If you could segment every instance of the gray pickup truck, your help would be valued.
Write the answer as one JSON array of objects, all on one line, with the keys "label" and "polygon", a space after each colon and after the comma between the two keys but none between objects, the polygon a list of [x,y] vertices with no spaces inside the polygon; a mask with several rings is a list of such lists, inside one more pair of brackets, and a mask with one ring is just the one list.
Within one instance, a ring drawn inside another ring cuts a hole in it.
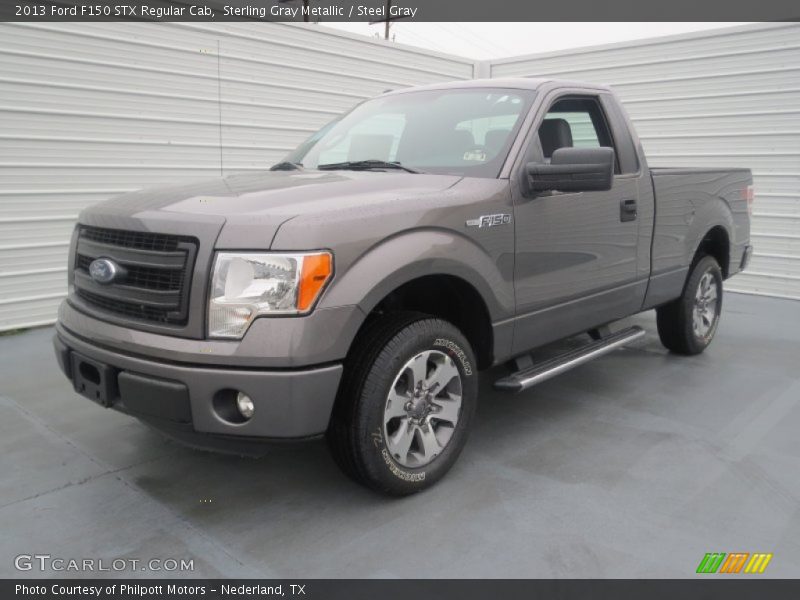
[{"label": "gray pickup truck", "polygon": [[[750,256],[751,173],[744,169],[649,168],[634,130],[613,92],[606,87],[554,80],[498,79],[433,85],[385,93],[362,104],[321,129],[271,170],[125,194],[83,211],[74,232],[69,257],[69,295],[60,308],[54,343],[59,364],[77,392],[102,405],[125,412],[190,445],[243,454],[261,454],[269,441],[326,436],[337,464],[356,481],[387,494],[402,495],[429,487],[448,471],[464,446],[478,400],[477,373],[495,365],[508,365],[494,385],[499,390],[517,392],[642,336],[641,328],[612,326],[617,320],[655,307],[659,337],[670,351],[688,356],[705,350],[719,325],[724,280],[745,268]],[[587,344],[537,364],[531,357],[532,348],[586,332]]]}]

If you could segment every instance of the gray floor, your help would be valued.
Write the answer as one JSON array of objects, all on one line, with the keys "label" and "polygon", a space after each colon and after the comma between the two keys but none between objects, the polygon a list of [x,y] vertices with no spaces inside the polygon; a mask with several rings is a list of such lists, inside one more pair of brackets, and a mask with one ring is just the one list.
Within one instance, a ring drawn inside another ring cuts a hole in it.
[{"label": "gray floor", "polygon": [[64,558],[194,558],[194,576],[315,577],[691,577],[705,552],[770,552],[775,554],[765,576],[799,577],[800,573],[800,303],[730,294],[717,338],[707,353],[694,359],[667,355],[655,336],[652,312],[634,320],[648,328],[648,338],[516,397],[491,391],[492,372],[483,378],[478,423],[459,462],[444,482],[423,494],[403,500],[386,500],[361,489],[340,476],[322,443],[277,447],[267,458],[252,460],[195,452],[166,441],[133,419],[98,407],[74,394],[57,369],[50,349],[51,328],[0,338],[0,453],[0,577],[26,575],[13,569],[15,555],[41,553]]}]

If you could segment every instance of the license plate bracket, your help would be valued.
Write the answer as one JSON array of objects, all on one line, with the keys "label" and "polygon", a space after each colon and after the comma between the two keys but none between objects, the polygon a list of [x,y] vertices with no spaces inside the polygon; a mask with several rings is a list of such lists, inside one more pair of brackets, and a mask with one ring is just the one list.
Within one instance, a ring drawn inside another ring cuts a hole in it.
[{"label": "license plate bracket", "polygon": [[110,407],[117,396],[117,374],[115,368],[84,356],[73,351],[71,355],[72,378],[73,386],[76,392],[104,407]]}]

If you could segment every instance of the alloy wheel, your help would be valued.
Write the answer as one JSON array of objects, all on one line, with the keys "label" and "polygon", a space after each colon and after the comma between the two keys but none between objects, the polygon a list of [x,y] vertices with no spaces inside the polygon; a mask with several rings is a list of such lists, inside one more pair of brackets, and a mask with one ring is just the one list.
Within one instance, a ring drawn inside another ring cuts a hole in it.
[{"label": "alloy wheel", "polygon": [[414,468],[426,466],[444,451],[453,435],[460,417],[462,400],[462,384],[460,372],[452,358],[443,352],[435,350],[426,350],[412,357],[400,370],[396,376],[388,395],[384,410],[384,433],[389,452],[398,463],[404,466]]}]

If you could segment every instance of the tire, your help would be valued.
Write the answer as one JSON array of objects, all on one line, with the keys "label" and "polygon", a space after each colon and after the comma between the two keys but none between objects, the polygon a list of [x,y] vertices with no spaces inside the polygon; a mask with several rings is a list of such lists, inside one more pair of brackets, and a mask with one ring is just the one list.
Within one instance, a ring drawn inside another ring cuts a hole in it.
[{"label": "tire", "polygon": [[477,403],[477,375],[475,358],[469,343],[460,331],[448,322],[419,313],[389,313],[371,323],[356,341],[348,358],[327,435],[329,447],[336,462],[345,473],[360,484],[387,495],[402,496],[418,492],[434,484],[445,475],[455,462],[464,446]]},{"label": "tire", "polygon": [[675,353],[685,355],[695,355],[701,353],[710,345],[718,326],[722,308],[723,290],[723,279],[721,270],[716,260],[710,256],[702,256],[694,262],[681,296],[670,303],[657,308],[657,328],[661,342],[666,348]]}]

